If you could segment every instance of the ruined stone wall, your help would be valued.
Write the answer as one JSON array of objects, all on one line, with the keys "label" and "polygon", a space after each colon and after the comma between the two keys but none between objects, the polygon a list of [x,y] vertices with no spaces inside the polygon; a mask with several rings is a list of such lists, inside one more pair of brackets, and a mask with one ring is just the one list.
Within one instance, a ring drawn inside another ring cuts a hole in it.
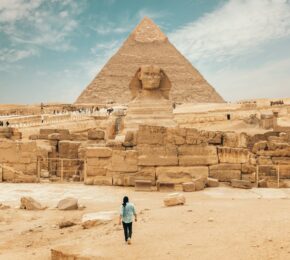
[{"label": "ruined stone wall", "polygon": [[277,187],[279,171],[280,185],[286,185],[285,180],[290,179],[290,151],[289,134],[283,134],[272,132],[266,133],[265,135],[249,136],[243,133],[199,131],[195,129],[185,128],[170,128],[147,126],[140,126],[139,131],[128,133],[124,142],[111,141],[106,147],[91,147],[86,150],[87,170],[86,184],[99,184],[133,186],[135,181],[139,179],[146,180],[151,180],[154,184],[160,182],[170,182],[178,184],[190,181],[195,178],[213,177],[223,182],[229,182],[233,179],[246,180],[253,182],[262,181],[267,185]]}]

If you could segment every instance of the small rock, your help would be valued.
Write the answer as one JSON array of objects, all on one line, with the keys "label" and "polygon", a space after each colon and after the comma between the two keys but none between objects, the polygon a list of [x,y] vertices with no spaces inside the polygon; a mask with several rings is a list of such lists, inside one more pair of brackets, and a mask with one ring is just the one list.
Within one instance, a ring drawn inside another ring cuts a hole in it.
[{"label": "small rock", "polygon": [[11,208],[10,207],[9,205],[5,205],[1,203],[0,204],[0,210],[3,210]]},{"label": "small rock", "polygon": [[195,183],[193,182],[185,182],[187,183],[182,183],[182,187],[184,192],[194,192],[195,190]]},{"label": "small rock", "polygon": [[87,229],[101,224],[105,224],[111,221],[117,216],[117,212],[115,211],[100,211],[102,212],[88,213],[83,215],[82,220],[82,225],[84,229]]},{"label": "small rock", "polygon": [[70,227],[76,225],[74,222],[67,220],[63,221],[62,221],[58,224],[60,229]]},{"label": "small rock", "polygon": [[206,186],[209,187],[218,187],[219,186],[219,182],[218,179],[211,178],[207,178],[206,182]]},{"label": "small rock", "polygon": [[20,201],[21,203],[20,207],[21,209],[32,210],[42,210],[46,208],[46,207],[43,206],[38,202],[31,197],[22,197]]},{"label": "small rock", "polygon": [[74,210],[78,209],[78,200],[74,198],[66,198],[61,200],[60,200],[57,206],[58,209],[63,210]]},{"label": "small rock", "polygon": [[208,221],[209,222],[213,222],[215,220],[213,218],[209,218]]},{"label": "small rock", "polygon": [[231,182],[231,186],[235,188],[250,189],[252,188],[252,183],[249,181],[244,180],[232,179]]},{"label": "small rock", "polygon": [[168,194],[164,199],[164,205],[168,207],[169,206],[184,205],[185,203],[185,198],[183,194],[179,193],[170,193],[172,194]]}]

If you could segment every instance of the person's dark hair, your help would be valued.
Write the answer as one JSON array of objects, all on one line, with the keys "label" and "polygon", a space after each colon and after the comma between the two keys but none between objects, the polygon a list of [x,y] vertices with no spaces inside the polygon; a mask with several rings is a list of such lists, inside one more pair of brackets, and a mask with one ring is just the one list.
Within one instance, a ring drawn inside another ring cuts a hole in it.
[{"label": "person's dark hair", "polygon": [[123,203],[122,204],[124,208],[129,201],[129,199],[126,195],[123,199]]}]

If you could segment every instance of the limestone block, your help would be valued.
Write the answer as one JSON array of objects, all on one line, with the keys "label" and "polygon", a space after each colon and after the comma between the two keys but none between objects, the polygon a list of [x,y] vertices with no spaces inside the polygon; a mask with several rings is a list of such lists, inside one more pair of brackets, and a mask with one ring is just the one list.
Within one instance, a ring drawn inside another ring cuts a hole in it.
[{"label": "limestone block", "polygon": [[128,147],[132,147],[137,145],[137,132],[135,131],[127,131],[125,135],[125,140],[124,138],[123,146]]},{"label": "limestone block", "polygon": [[267,181],[264,179],[260,180],[258,182],[258,187],[261,188],[267,188],[268,186],[267,185]]},{"label": "limestone block", "polygon": [[256,182],[256,176],[257,176],[255,172],[251,174],[242,174],[242,180],[253,182]]},{"label": "limestone block", "polygon": [[78,199],[74,198],[66,198],[61,200],[60,200],[57,205],[57,208],[60,210],[77,210],[78,208]]},{"label": "limestone block", "polygon": [[283,165],[287,165],[289,164],[290,166],[290,157],[272,157],[272,162],[275,164]]},{"label": "limestone block", "polygon": [[251,165],[247,163],[246,164],[242,164],[242,168],[241,169],[243,174],[249,174],[256,173],[256,169],[257,167],[253,165]]},{"label": "limestone block", "polygon": [[21,197],[20,203],[21,203],[20,207],[21,209],[32,210],[42,210],[46,208],[43,206],[37,201],[31,197]]},{"label": "limestone block", "polygon": [[239,147],[239,138],[238,133],[232,132],[227,132],[223,134],[223,146],[230,147]]},{"label": "limestone block", "polygon": [[137,135],[137,141],[138,145],[141,144],[161,145],[165,143],[164,142],[166,135],[166,128],[161,126],[156,126],[140,125],[139,128]]},{"label": "limestone block", "polygon": [[176,145],[180,145],[185,144],[186,140],[186,130],[185,128],[181,128],[177,127],[175,128],[167,128],[167,133],[165,142],[168,143],[174,144]]},{"label": "limestone block", "polygon": [[107,147],[87,147],[86,150],[86,157],[90,158],[97,157],[102,158],[111,157],[112,155],[112,149]]},{"label": "limestone block", "polygon": [[215,146],[199,145],[183,145],[178,147],[179,161],[179,165],[184,166],[205,165],[210,165],[218,163],[218,161],[217,150]]},{"label": "limestone block", "polygon": [[184,205],[186,200],[184,195],[180,193],[170,193],[172,194],[168,194],[164,199],[164,205],[168,207],[169,206]]},{"label": "limestone block", "polygon": [[182,183],[182,187],[184,192],[191,192],[195,191],[195,183],[193,182],[184,182],[186,183]]},{"label": "limestone block", "polygon": [[193,179],[193,182],[195,187],[195,191],[199,191],[204,189],[205,188],[206,180],[207,178],[200,177],[200,178]]},{"label": "limestone block", "polygon": [[62,158],[73,159],[77,159],[78,157],[78,150],[81,144],[80,142],[70,141],[59,141],[59,146],[58,144],[59,150],[59,156]]},{"label": "limestone block", "polygon": [[207,144],[208,142],[208,138],[199,131],[197,129],[189,128],[187,129],[186,130],[186,143],[190,145],[192,144],[194,145]]},{"label": "limestone block", "polygon": [[171,182],[163,182],[157,181],[157,191],[164,192],[174,191],[175,189],[175,183]]},{"label": "limestone block", "polygon": [[135,186],[135,182],[138,180],[146,180],[150,181],[152,185],[156,185],[155,174],[155,168],[153,167],[139,167],[137,172],[127,173],[116,173],[114,174],[115,180],[115,184],[118,185],[131,186]]},{"label": "limestone block", "polygon": [[206,178],[208,177],[208,167],[201,167],[203,166],[197,167],[184,167],[175,166],[171,167],[157,167],[156,170],[156,176],[158,181],[163,182],[170,182],[174,183],[179,184],[192,181],[193,178],[197,178],[201,177]]},{"label": "limestone block", "polygon": [[111,221],[116,217],[118,213],[115,211],[99,211],[101,212],[87,213],[82,216],[82,220],[81,220],[83,228],[86,229],[93,227],[98,225],[105,224]]},{"label": "limestone block", "polygon": [[216,165],[213,165],[209,167],[209,175],[210,177],[218,179],[219,181],[223,181],[227,182],[232,180],[230,179],[240,179],[241,177],[241,164],[220,164]]},{"label": "limestone block", "polygon": [[276,177],[277,175],[277,168],[274,166],[269,165],[267,166],[258,166],[259,176],[259,177],[261,176]]},{"label": "limestone block", "polygon": [[87,166],[86,172],[87,176],[106,176],[108,169],[106,168],[99,168],[98,166],[94,166],[90,165],[91,166]]},{"label": "limestone block", "polygon": [[235,188],[250,189],[252,188],[252,183],[249,181],[237,179],[232,179],[231,182],[231,186]]},{"label": "limestone block", "polygon": [[279,175],[281,179],[289,179],[290,177],[290,164],[288,165],[279,165]]},{"label": "limestone block", "polygon": [[49,134],[47,139],[50,140],[60,141],[63,140],[71,140],[71,136],[68,134],[52,133],[53,134]]},{"label": "limestone block", "polygon": [[98,168],[102,168],[109,169],[111,164],[111,158],[87,158],[87,167],[94,166],[92,167]]},{"label": "limestone block", "polygon": [[249,160],[249,153],[247,149],[237,148],[221,147],[219,148],[218,149],[218,156],[220,163],[247,163]]},{"label": "limestone block", "polygon": [[61,135],[65,136],[69,136],[70,133],[68,129],[40,129],[39,136],[40,139],[48,139],[48,135],[55,133],[61,134]]},{"label": "limestone block", "polygon": [[93,184],[96,185],[105,185],[109,186],[113,185],[113,178],[110,176],[95,176],[93,180]]},{"label": "limestone block", "polygon": [[218,187],[219,186],[219,182],[218,179],[211,178],[207,178],[206,182],[206,186],[209,187]]},{"label": "limestone block", "polygon": [[100,129],[90,129],[88,132],[88,139],[91,140],[103,140],[105,137],[105,131],[104,131]]},{"label": "limestone block", "polygon": [[137,151],[133,150],[129,150],[125,151],[114,150],[112,156],[112,160],[111,169],[112,171],[127,172],[136,172],[138,169],[138,165],[137,167],[138,161],[138,156]]},{"label": "limestone block", "polygon": [[151,180],[135,180],[135,191],[151,191],[152,187],[152,183]]},{"label": "limestone block", "polygon": [[271,157],[267,156],[259,156],[257,159],[257,164],[262,165],[272,165],[273,163]]},{"label": "limestone block", "polygon": [[171,166],[178,165],[177,149],[175,145],[170,145],[170,144],[162,146],[154,145],[150,145],[142,144],[144,145],[139,145],[137,146],[138,156],[138,165],[141,166]]}]

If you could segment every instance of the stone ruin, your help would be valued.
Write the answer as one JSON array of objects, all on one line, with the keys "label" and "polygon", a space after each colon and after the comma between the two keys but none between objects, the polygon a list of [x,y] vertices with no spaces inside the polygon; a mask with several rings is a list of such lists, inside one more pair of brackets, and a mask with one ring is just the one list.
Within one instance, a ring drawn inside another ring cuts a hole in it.
[{"label": "stone ruin", "polygon": [[[135,186],[136,190],[171,190],[198,191],[206,186],[215,187],[220,182],[230,183],[234,187],[246,188],[255,187],[288,187],[290,182],[290,134],[289,119],[290,109],[286,102],[273,109],[267,101],[260,103],[255,101],[243,102],[239,104],[226,104],[220,109],[189,111],[179,111],[174,105],[174,101],[193,101],[222,102],[223,100],[192,66],[186,61],[168,41],[166,36],[149,20],[145,19],[135,30],[120,50],[109,62],[92,83],[79,98],[77,102],[93,102],[93,104],[66,106],[65,113],[54,113],[59,109],[64,110],[63,106],[48,106],[41,103],[41,108],[32,108],[31,116],[24,107],[20,107],[22,116],[14,115],[9,119],[12,127],[0,127],[0,182],[29,182],[74,181],[92,185]],[[129,102],[120,108],[110,107],[96,103],[105,101],[108,96]],[[234,122],[250,129],[249,133],[230,128]],[[229,129],[217,130],[211,129],[219,123]],[[126,65],[126,69],[122,67],[116,72],[116,63]],[[104,95],[102,100],[96,100],[92,97]],[[191,83],[185,87],[184,82]],[[120,75],[113,78],[109,75]],[[173,57],[173,62],[167,57]],[[13,111],[18,109],[12,106]]]}]

